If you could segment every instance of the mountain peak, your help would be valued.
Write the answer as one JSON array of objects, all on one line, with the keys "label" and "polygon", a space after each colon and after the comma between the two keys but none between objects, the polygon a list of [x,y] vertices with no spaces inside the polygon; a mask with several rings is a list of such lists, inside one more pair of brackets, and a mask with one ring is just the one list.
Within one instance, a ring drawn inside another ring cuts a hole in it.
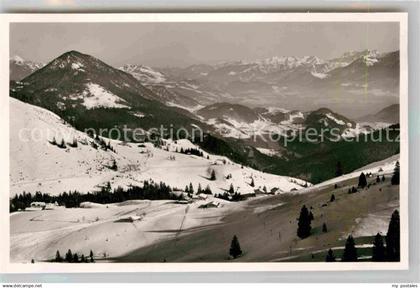
[{"label": "mountain peak", "polygon": [[9,59],[11,60],[18,63],[23,63],[25,60],[21,57],[17,55],[15,55]]}]

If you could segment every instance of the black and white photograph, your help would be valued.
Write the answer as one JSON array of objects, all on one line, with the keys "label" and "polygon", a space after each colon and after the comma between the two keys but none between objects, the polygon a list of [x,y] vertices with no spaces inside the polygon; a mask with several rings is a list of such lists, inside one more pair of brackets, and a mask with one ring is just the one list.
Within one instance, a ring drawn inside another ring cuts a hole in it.
[{"label": "black and white photograph", "polygon": [[361,17],[356,14],[294,14],[244,15],[221,14],[187,15],[133,15],[122,18],[87,15],[56,15],[50,18],[18,18],[8,25],[8,87],[1,96],[8,97],[9,133],[8,194],[8,211],[4,211],[8,220],[7,254],[9,264],[30,269],[49,267],[58,271],[108,269],[129,266],[136,271],[152,268],[162,270],[188,264],[192,269],[241,270],[239,263],[274,270],[360,270],[401,269],[408,266],[408,239],[407,55],[406,19],[402,13],[381,13]]}]

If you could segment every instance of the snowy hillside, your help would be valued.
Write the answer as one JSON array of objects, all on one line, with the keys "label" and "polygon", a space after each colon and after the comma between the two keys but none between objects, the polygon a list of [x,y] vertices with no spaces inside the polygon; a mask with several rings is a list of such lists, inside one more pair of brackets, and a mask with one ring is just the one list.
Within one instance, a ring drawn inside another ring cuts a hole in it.
[{"label": "snowy hillside", "polygon": [[[281,192],[288,192],[295,189],[301,189],[305,182],[297,179],[269,174],[265,173],[234,163],[225,157],[204,153],[203,157],[178,153],[182,149],[198,148],[186,139],[177,141],[165,140],[162,148],[155,148],[151,143],[135,144],[103,139],[105,143],[109,144],[115,152],[99,147],[97,141],[86,134],[75,130],[56,115],[44,109],[10,98],[10,112],[22,117],[12,117],[10,123],[10,143],[12,143],[10,150],[11,167],[10,174],[11,195],[27,192],[40,191],[44,193],[58,194],[70,190],[77,190],[81,192],[95,191],[109,181],[112,187],[134,185],[141,186],[143,181],[151,179],[157,182],[162,181],[174,188],[182,189],[191,182],[196,190],[199,184],[204,188],[209,185],[213,193],[222,193],[229,189],[231,183],[237,192],[244,194],[252,193],[256,189],[262,190],[264,186],[270,191]],[[216,175],[216,181],[209,180],[213,169]],[[64,139],[64,148],[58,147]],[[114,161],[118,169],[113,169],[112,165]],[[250,186],[253,179],[255,187]],[[31,134],[35,135],[34,139],[30,138]],[[51,144],[55,140],[56,144]]]}]

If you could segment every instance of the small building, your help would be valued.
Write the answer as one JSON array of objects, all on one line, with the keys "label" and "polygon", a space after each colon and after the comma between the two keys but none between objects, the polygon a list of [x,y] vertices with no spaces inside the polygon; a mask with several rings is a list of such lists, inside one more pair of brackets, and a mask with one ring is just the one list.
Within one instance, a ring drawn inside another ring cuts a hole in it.
[{"label": "small building", "polygon": [[30,208],[40,210],[44,210],[46,206],[46,203],[44,202],[33,202],[30,204]]}]

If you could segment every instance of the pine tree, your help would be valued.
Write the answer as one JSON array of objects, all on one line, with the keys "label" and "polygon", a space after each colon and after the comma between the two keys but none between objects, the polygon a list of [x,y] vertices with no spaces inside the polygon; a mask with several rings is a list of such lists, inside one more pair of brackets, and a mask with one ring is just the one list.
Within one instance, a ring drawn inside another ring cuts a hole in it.
[{"label": "pine tree", "polygon": [[113,159],[112,164],[110,168],[111,169],[115,171],[117,171],[118,170],[117,163],[115,159]]},{"label": "pine tree", "polygon": [[392,215],[390,220],[388,229],[387,234],[385,239],[386,241],[386,254],[387,260],[392,261],[396,261],[396,262],[400,261],[400,218],[398,210],[395,210]]},{"label": "pine tree", "polygon": [[200,183],[199,182],[197,190],[197,194],[201,194],[202,192],[202,188]]},{"label": "pine tree", "polygon": [[311,224],[310,215],[308,210],[304,204],[301,209],[299,219],[298,218],[298,223],[297,236],[302,239],[306,238],[310,235],[311,231]]},{"label": "pine tree", "polygon": [[343,171],[342,166],[340,161],[338,161],[336,165],[336,169],[335,176],[338,177],[342,175],[343,175]]},{"label": "pine tree", "polygon": [[330,202],[334,202],[335,200],[335,196],[336,195],[332,194],[330,200]]},{"label": "pine tree", "polygon": [[327,262],[335,262],[336,260],[336,259],[332,250],[333,249],[329,249],[325,260]]},{"label": "pine tree", "polygon": [[254,180],[251,176],[251,181],[250,186],[253,187],[255,186]]},{"label": "pine tree", "polygon": [[327,233],[328,231],[326,223],[323,223],[322,230],[322,232]]},{"label": "pine tree", "polygon": [[353,235],[349,235],[346,242],[345,247],[342,258],[343,263],[344,262],[356,262],[358,259],[357,254],[357,250],[355,246],[355,242],[352,236]]},{"label": "pine tree", "polygon": [[63,260],[60,254],[59,250],[57,250],[56,253],[55,261],[58,262],[62,262]]},{"label": "pine tree", "polygon": [[84,254],[82,254],[81,257],[81,262],[83,263],[87,262],[86,261]]},{"label": "pine tree", "polygon": [[90,263],[91,261],[93,264],[94,260],[94,255],[92,250],[90,250],[90,257],[89,255],[90,259]]},{"label": "pine tree", "polygon": [[233,184],[231,184],[229,190],[227,191],[231,194],[233,194],[235,192],[234,189]]},{"label": "pine tree", "polygon": [[362,172],[359,177],[359,181],[358,186],[359,187],[363,188],[367,186],[367,180],[365,174]]},{"label": "pine tree", "polygon": [[211,195],[212,193],[212,192],[209,185],[207,185],[204,191],[205,194],[207,194]]},{"label": "pine tree", "polygon": [[79,258],[77,253],[74,253],[73,257],[73,261],[74,263],[78,263],[79,262]]},{"label": "pine tree", "polygon": [[217,180],[216,179],[216,176],[214,168],[211,172],[210,180],[213,181]]},{"label": "pine tree", "polygon": [[71,250],[69,249],[65,256],[65,261],[70,263],[73,262],[73,255]]},{"label": "pine tree", "polygon": [[385,175],[383,175],[382,178],[382,182],[386,181],[385,180]]},{"label": "pine tree", "polygon": [[230,249],[228,254],[234,258],[240,257],[238,256],[242,255],[242,251],[237,237],[238,236],[234,235],[232,240],[231,243]]},{"label": "pine tree", "polygon": [[194,194],[194,189],[192,184],[190,181],[189,188],[189,192],[192,194]]},{"label": "pine tree", "polygon": [[377,175],[376,182],[377,183],[379,183],[381,181],[379,175]]},{"label": "pine tree", "polygon": [[397,161],[395,165],[394,171],[391,179],[391,184],[394,185],[399,185],[400,183],[400,165],[398,161]]},{"label": "pine tree", "polygon": [[385,249],[383,241],[383,239],[380,233],[377,233],[374,239],[372,251],[372,261],[379,262],[380,262],[385,260]]}]

